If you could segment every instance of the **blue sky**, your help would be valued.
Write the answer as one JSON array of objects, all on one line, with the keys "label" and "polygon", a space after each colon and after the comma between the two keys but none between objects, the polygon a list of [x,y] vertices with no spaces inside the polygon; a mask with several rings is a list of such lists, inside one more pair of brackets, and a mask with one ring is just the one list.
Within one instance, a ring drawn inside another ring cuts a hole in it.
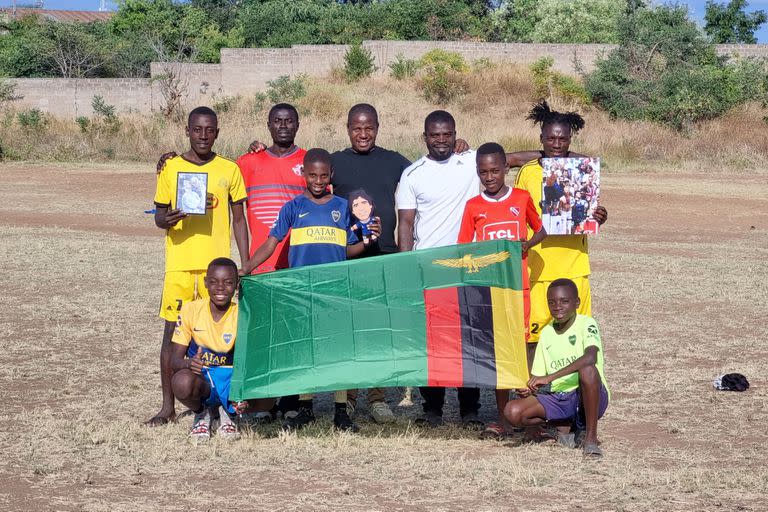
[{"label": "blue sky", "polygon": [[[100,4],[100,0],[45,0],[45,7],[51,9],[92,10],[97,10]],[[706,0],[690,0],[688,1],[680,1],[679,3],[688,5],[694,18],[703,23]],[[768,0],[750,0],[748,10],[761,9],[768,10]],[[768,25],[764,25],[757,34],[758,39],[760,43],[768,43]],[[0,6],[11,6],[11,0],[0,0]],[[17,3],[25,3],[30,2],[33,0],[17,0]],[[721,3],[725,3],[728,0],[717,0]]]}]

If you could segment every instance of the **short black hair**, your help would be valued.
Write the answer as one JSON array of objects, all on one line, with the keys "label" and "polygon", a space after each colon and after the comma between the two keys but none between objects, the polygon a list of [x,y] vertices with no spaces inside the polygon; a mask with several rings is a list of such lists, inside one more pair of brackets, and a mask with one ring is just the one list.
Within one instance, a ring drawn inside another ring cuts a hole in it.
[{"label": "short black hair", "polygon": [[330,167],[331,165],[331,157],[328,151],[324,149],[320,148],[312,148],[306,152],[304,158],[303,163],[305,167],[312,163],[316,163],[318,162],[326,164]]},{"label": "short black hair", "polygon": [[378,114],[376,110],[372,105],[365,103],[360,103],[355,105],[350,109],[348,114],[347,125],[351,124],[353,118],[357,115],[363,113],[369,115],[374,118],[376,126],[379,126]]},{"label": "short black hair", "polygon": [[476,154],[476,159],[479,160],[481,156],[488,155],[500,155],[501,159],[506,163],[506,154],[504,148],[500,144],[493,142],[490,142],[483,144],[477,149]]},{"label": "short black hair", "polygon": [[566,287],[570,289],[573,293],[576,298],[579,298],[579,294],[577,285],[570,279],[564,278],[560,278],[551,282],[547,290],[548,291],[554,288],[561,287]]},{"label": "short black hair", "polygon": [[192,118],[196,116],[208,116],[213,117],[218,125],[218,117],[215,111],[209,107],[203,106],[198,106],[191,111],[188,116],[188,125],[192,123]]},{"label": "short black hair", "polygon": [[442,110],[436,110],[427,115],[425,119],[424,126],[424,131],[426,134],[428,125],[435,123],[448,123],[452,124],[455,128],[456,123],[454,118],[449,112]]},{"label": "short black hair", "polygon": [[575,112],[568,112],[562,113],[551,109],[545,99],[533,105],[526,119],[533,121],[534,125],[540,125],[542,132],[546,126],[553,124],[563,124],[569,127],[573,133],[576,133],[585,126],[585,122],[582,116]]},{"label": "short black hair", "polygon": [[215,267],[228,267],[233,269],[236,275],[238,272],[238,268],[236,263],[232,259],[225,257],[219,257],[212,260],[209,264],[207,268],[207,272],[210,273],[211,269]]},{"label": "short black hair", "polygon": [[359,197],[364,199],[369,202],[372,208],[375,208],[375,204],[373,199],[365,190],[361,188],[362,189],[357,189],[348,194],[348,201],[350,209],[353,201]]},{"label": "short black hair", "polygon": [[294,115],[297,121],[299,120],[299,115],[297,109],[293,105],[286,103],[278,103],[271,107],[268,116],[268,121],[270,120],[274,112],[278,110],[286,110],[291,111]]}]

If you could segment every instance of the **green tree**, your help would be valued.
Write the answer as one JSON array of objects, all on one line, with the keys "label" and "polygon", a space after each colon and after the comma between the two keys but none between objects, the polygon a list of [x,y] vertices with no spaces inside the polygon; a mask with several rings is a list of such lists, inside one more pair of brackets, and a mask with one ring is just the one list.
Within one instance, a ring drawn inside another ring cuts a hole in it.
[{"label": "green tree", "polygon": [[754,34],[768,20],[768,16],[764,10],[757,10],[747,14],[748,1],[744,0],[731,0],[726,4],[721,4],[712,0],[708,0],[706,5],[705,20],[705,31],[715,44],[732,43],[756,44],[757,40]]},{"label": "green tree", "polygon": [[618,39],[617,24],[626,3],[622,0],[540,0],[536,7],[536,16],[538,20],[530,35],[530,39],[535,42],[552,43],[616,43]]},{"label": "green tree", "polygon": [[734,106],[752,100],[765,100],[767,75],[764,63],[751,59],[729,62],[717,56],[715,48],[689,18],[686,7],[670,5],[647,7],[638,2],[629,7],[619,23],[619,46],[605,57],[597,60],[595,70],[585,77],[585,85],[594,102],[616,117],[631,119],[646,119],[667,124],[679,129],[688,129],[694,122],[719,116]]}]

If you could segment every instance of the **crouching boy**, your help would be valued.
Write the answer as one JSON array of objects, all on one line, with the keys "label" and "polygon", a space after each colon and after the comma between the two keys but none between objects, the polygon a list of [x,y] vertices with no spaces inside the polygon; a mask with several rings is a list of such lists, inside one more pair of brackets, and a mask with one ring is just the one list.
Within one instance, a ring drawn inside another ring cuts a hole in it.
[{"label": "crouching boy", "polygon": [[[238,268],[230,258],[215,258],[209,265],[203,282],[210,296],[183,304],[172,339],[172,366],[173,370],[172,387],[175,397],[195,413],[193,426],[189,434],[194,441],[206,441],[210,438],[211,422],[218,416],[220,422],[216,434],[225,439],[238,439],[239,429],[231,417],[235,412],[234,405],[228,400],[237,327],[237,304],[232,302],[238,283]],[[261,400],[249,405],[267,411],[274,404],[274,400]]]},{"label": "crouching boy", "polygon": [[602,453],[598,445],[597,430],[597,421],[605,412],[609,399],[609,392],[603,371],[604,361],[602,344],[597,323],[589,316],[577,314],[580,301],[575,283],[568,279],[557,279],[550,284],[547,291],[548,306],[553,319],[542,331],[535,355],[527,390],[518,390],[524,399],[510,401],[505,408],[505,417],[513,426],[530,427],[547,424],[551,426],[570,424],[575,432],[576,444],[582,446],[585,455],[600,457]]}]

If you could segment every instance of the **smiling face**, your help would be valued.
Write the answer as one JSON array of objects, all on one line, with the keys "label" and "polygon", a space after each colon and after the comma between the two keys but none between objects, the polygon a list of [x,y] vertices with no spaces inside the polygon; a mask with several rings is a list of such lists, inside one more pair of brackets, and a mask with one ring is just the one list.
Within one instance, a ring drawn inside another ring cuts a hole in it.
[{"label": "smiling face", "polygon": [[212,266],[209,270],[204,280],[205,286],[208,291],[211,301],[217,307],[221,309],[227,308],[231,302],[237,288],[238,280],[238,274],[236,269],[229,266]]},{"label": "smiling face", "polygon": [[303,173],[307,189],[312,196],[316,198],[323,197],[326,193],[332,177],[332,171],[330,165],[321,161],[305,162]]},{"label": "smiling face", "polygon": [[447,121],[430,122],[427,126],[423,136],[427,147],[429,156],[434,160],[441,161],[448,159],[453,153],[456,141],[455,123]]},{"label": "smiling face", "polygon": [[378,132],[378,122],[375,116],[368,112],[363,111],[355,114],[349,121],[347,127],[348,134],[352,148],[356,153],[366,154],[371,151],[375,145],[376,139]]},{"label": "smiling face", "polygon": [[567,325],[576,315],[580,302],[575,286],[561,285],[559,286],[550,286],[547,292],[547,300],[549,309],[555,324],[562,326]]},{"label": "smiling face", "polygon": [[359,196],[352,200],[351,205],[352,214],[359,220],[362,222],[367,222],[370,218],[372,213],[373,207],[367,198]]},{"label": "smiling face", "polygon": [[202,114],[198,114],[191,117],[186,128],[186,135],[188,136],[192,150],[198,155],[202,157],[209,155],[211,153],[213,145],[218,135],[219,131],[216,117]]},{"label": "smiling face", "polygon": [[509,170],[504,159],[498,154],[495,153],[491,154],[479,155],[477,158],[477,172],[487,194],[493,196],[499,193],[505,184],[505,177]]},{"label": "smiling face", "polygon": [[279,146],[289,146],[293,144],[299,127],[299,122],[295,113],[292,110],[280,108],[272,112],[269,119],[267,125],[271,135],[273,142]]},{"label": "smiling face", "polygon": [[571,127],[562,123],[552,123],[544,126],[541,133],[540,138],[546,158],[558,158],[567,156],[571,140]]}]

